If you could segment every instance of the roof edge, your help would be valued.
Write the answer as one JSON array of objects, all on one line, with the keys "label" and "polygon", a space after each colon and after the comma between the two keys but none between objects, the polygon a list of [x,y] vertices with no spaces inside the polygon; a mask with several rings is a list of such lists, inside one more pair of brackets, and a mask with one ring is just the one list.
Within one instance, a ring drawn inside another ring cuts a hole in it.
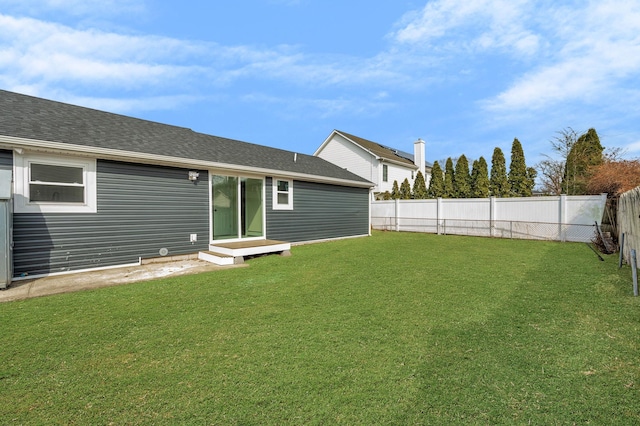
[{"label": "roof edge", "polygon": [[[338,134],[350,142],[357,146],[371,155],[376,159],[382,162],[386,162],[394,164],[408,168],[418,170],[419,168],[415,163],[411,163],[411,161],[402,157],[405,161],[395,160],[392,158],[381,156],[377,154],[370,150],[351,138],[349,134],[342,132],[338,130],[334,130],[331,134],[327,140],[334,134]],[[381,147],[390,151],[395,151],[395,149],[383,145],[376,142],[367,140],[363,138],[360,138],[373,144],[377,144]]]},{"label": "roof edge", "polygon": [[341,136],[350,142],[357,146],[371,155],[376,159],[379,160],[384,158],[382,157],[381,157],[365,147],[355,141],[346,134],[338,130],[334,130],[330,136],[334,134],[337,134]]},{"label": "roof edge", "polygon": [[247,166],[168,156],[89,146],[16,137],[0,135],[0,148],[13,149],[24,149],[57,154],[64,154],[71,153],[82,156],[94,157],[104,159],[176,167],[207,169],[215,169],[228,172],[239,173],[247,173],[281,177],[298,178],[314,182],[353,186],[364,188],[371,188],[376,185],[370,182],[366,182],[301,173]]}]

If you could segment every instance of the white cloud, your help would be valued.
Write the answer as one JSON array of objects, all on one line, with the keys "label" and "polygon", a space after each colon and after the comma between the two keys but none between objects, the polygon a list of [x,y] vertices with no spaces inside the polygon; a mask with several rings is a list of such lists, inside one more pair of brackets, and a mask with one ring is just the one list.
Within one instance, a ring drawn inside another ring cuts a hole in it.
[{"label": "white cloud", "polygon": [[[137,95],[144,99],[149,92],[161,93],[162,102],[152,102],[157,108],[171,107],[170,99],[180,103],[190,98],[190,94],[213,88],[217,89],[235,84],[240,80],[261,80],[270,79],[280,83],[316,88],[326,86],[363,86],[371,84],[385,91],[385,82],[393,81],[397,86],[409,81],[402,73],[392,70],[382,58],[364,59],[349,57],[308,56],[288,45],[269,49],[247,46],[223,46],[213,43],[194,42],[165,37],[121,34],[93,29],[77,29],[65,25],[28,18],[19,18],[0,14],[0,84],[7,89],[48,97],[54,94],[56,99],[70,101],[68,93],[80,93],[83,87],[89,87],[96,95],[96,102],[121,112],[140,107],[132,99]],[[98,96],[113,88],[123,97],[109,101]],[[89,100],[78,98],[85,105],[94,105]],[[182,94],[177,98],[166,93]]]},{"label": "white cloud", "polygon": [[[316,118],[323,119],[335,117],[341,117],[345,115],[356,116],[375,116],[396,106],[391,102],[387,102],[375,96],[372,98],[368,96],[359,97],[321,98],[309,98],[289,96],[275,96],[256,93],[252,93],[242,97],[243,102],[254,104],[267,105],[274,111],[283,118],[290,120],[299,120],[302,114],[306,115],[306,118]],[[271,108],[274,104],[277,108]]]},{"label": "white cloud", "polygon": [[409,44],[427,49],[448,50],[470,49],[480,51],[495,49],[503,49],[522,55],[533,55],[539,48],[540,43],[536,34],[525,28],[523,24],[529,15],[530,9],[526,0],[436,0],[428,2],[422,10],[409,13],[399,23],[400,29],[391,35],[394,40],[401,44]]},{"label": "white cloud", "polygon": [[117,111],[121,113],[136,112],[150,110],[166,110],[175,108],[179,105],[183,105],[195,102],[201,99],[202,97],[185,95],[165,96],[152,96],[129,98],[115,99],[111,98],[89,97],[78,96],[64,92],[56,94],[55,98],[63,102],[106,111]]},{"label": "white cloud", "polygon": [[551,105],[575,101],[590,103],[619,96],[621,81],[639,76],[640,68],[640,2],[627,0],[603,0],[552,2],[493,0],[434,0],[427,3],[424,8],[406,15],[392,35],[393,40],[400,50],[405,46],[423,52],[423,56],[434,58],[449,56],[461,67],[474,67],[474,60],[485,54],[494,56],[503,54],[512,55],[523,62],[516,73],[506,74],[511,80],[505,80],[504,90],[479,104],[492,112],[513,112],[519,110],[540,110]]},{"label": "white cloud", "polygon": [[552,43],[551,48],[555,53],[549,58],[543,58],[540,65],[512,83],[510,87],[489,101],[485,105],[492,110],[527,109],[538,109],[568,101],[578,101],[588,103],[605,100],[617,95],[619,82],[640,73],[640,7],[636,2],[618,1],[611,0],[604,2],[592,2],[576,9],[560,8],[544,15],[550,19],[549,25],[554,27],[556,32],[547,34]]},{"label": "white cloud", "polygon": [[[372,57],[309,54],[296,46],[229,46],[149,35],[138,35],[72,27],[40,20],[0,14],[0,83],[3,87],[36,95],[57,93],[60,100],[71,101],[69,93],[81,93],[81,87],[90,87],[100,105],[109,105],[121,112],[143,107],[134,100],[155,96],[152,105],[161,108],[190,101],[200,94],[253,80],[274,82],[274,86],[312,90],[328,87],[365,89],[371,96],[355,101],[359,95],[347,94],[348,98],[330,102],[322,98],[314,103],[311,94],[302,95],[294,102],[328,115],[346,111],[377,111],[389,107],[388,100],[395,91],[419,92],[447,80],[470,81],[477,76],[478,61],[508,58],[506,62],[519,62],[517,73],[507,72],[501,92],[479,104],[493,114],[526,114],[553,105],[575,101],[592,102],[621,93],[620,79],[634,79],[640,69],[640,8],[636,1],[608,0],[594,1],[586,6],[579,2],[570,6],[521,0],[432,0],[418,11],[405,16],[392,35],[390,48]],[[68,14],[89,14],[92,6],[98,9],[106,5],[115,10],[144,7],[143,0],[46,0],[42,8],[58,8]],[[100,98],[110,89],[115,89],[123,99]],[[0,0],[0,5],[24,5],[20,0]],[[93,105],[88,99],[78,98],[86,105]]]},{"label": "white cloud", "polygon": [[601,73],[584,71],[599,65],[588,58],[580,58],[572,61],[567,61],[541,69],[526,75],[517,81],[508,89],[485,103],[486,107],[492,110],[501,110],[528,109],[535,110],[545,108],[551,104],[578,99],[588,100],[595,98],[597,90],[602,90],[602,86],[608,84]]},{"label": "white cloud", "polygon": [[636,142],[631,143],[624,147],[625,150],[632,153],[640,152],[640,141],[636,141]]},{"label": "white cloud", "polygon": [[0,74],[4,80],[15,80],[21,84],[67,83],[79,84],[88,83],[99,84],[103,86],[133,88],[152,85],[166,79],[175,80],[198,71],[197,67],[183,64],[175,60],[188,52],[197,50],[198,47],[171,39],[156,37],[127,36],[90,30],[77,30],[58,24],[47,23],[29,18],[16,18],[0,15],[0,40],[5,46],[0,53]]}]

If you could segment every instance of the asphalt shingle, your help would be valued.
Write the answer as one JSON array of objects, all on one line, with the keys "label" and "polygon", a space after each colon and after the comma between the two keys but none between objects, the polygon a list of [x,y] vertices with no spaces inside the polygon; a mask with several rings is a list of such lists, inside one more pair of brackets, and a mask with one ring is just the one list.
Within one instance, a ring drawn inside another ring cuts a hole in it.
[{"label": "asphalt shingle", "polygon": [[0,135],[98,148],[179,158],[258,168],[366,183],[366,180],[321,158],[299,153],[294,157],[294,152],[269,147],[195,132],[190,129],[135,118],[6,91],[0,89]]},{"label": "asphalt shingle", "polygon": [[[386,146],[351,134],[337,130],[336,131],[349,139],[353,142],[357,144],[381,158],[398,162],[413,166],[414,164],[414,154],[409,153]],[[429,162],[425,162],[426,167],[429,168],[432,166]]]}]

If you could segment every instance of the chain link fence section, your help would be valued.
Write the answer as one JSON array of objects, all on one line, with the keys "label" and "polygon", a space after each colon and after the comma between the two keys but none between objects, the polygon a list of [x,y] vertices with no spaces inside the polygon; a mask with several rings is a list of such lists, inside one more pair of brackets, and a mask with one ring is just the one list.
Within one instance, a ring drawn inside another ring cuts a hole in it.
[{"label": "chain link fence section", "polygon": [[540,222],[471,220],[418,218],[372,217],[371,220],[373,229],[388,231],[415,232],[449,235],[458,235],[516,239],[522,239],[575,242],[590,242],[593,238],[596,231],[595,225],[544,223]]}]

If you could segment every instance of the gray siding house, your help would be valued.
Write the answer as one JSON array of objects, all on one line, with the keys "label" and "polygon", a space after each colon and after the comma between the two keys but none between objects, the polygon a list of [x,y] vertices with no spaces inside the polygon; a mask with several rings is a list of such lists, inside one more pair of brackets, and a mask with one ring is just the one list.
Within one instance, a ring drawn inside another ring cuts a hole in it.
[{"label": "gray siding house", "polygon": [[0,170],[11,170],[0,176],[12,176],[13,216],[13,278],[32,277],[138,263],[147,258],[213,252],[225,257],[224,247],[243,247],[245,251],[227,254],[231,258],[253,253],[247,247],[266,245],[273,239],[276,251],[291,243],[369,235],[369,194],[372,183],[321,158],[195,132],[191,130],[0,90]]}]

